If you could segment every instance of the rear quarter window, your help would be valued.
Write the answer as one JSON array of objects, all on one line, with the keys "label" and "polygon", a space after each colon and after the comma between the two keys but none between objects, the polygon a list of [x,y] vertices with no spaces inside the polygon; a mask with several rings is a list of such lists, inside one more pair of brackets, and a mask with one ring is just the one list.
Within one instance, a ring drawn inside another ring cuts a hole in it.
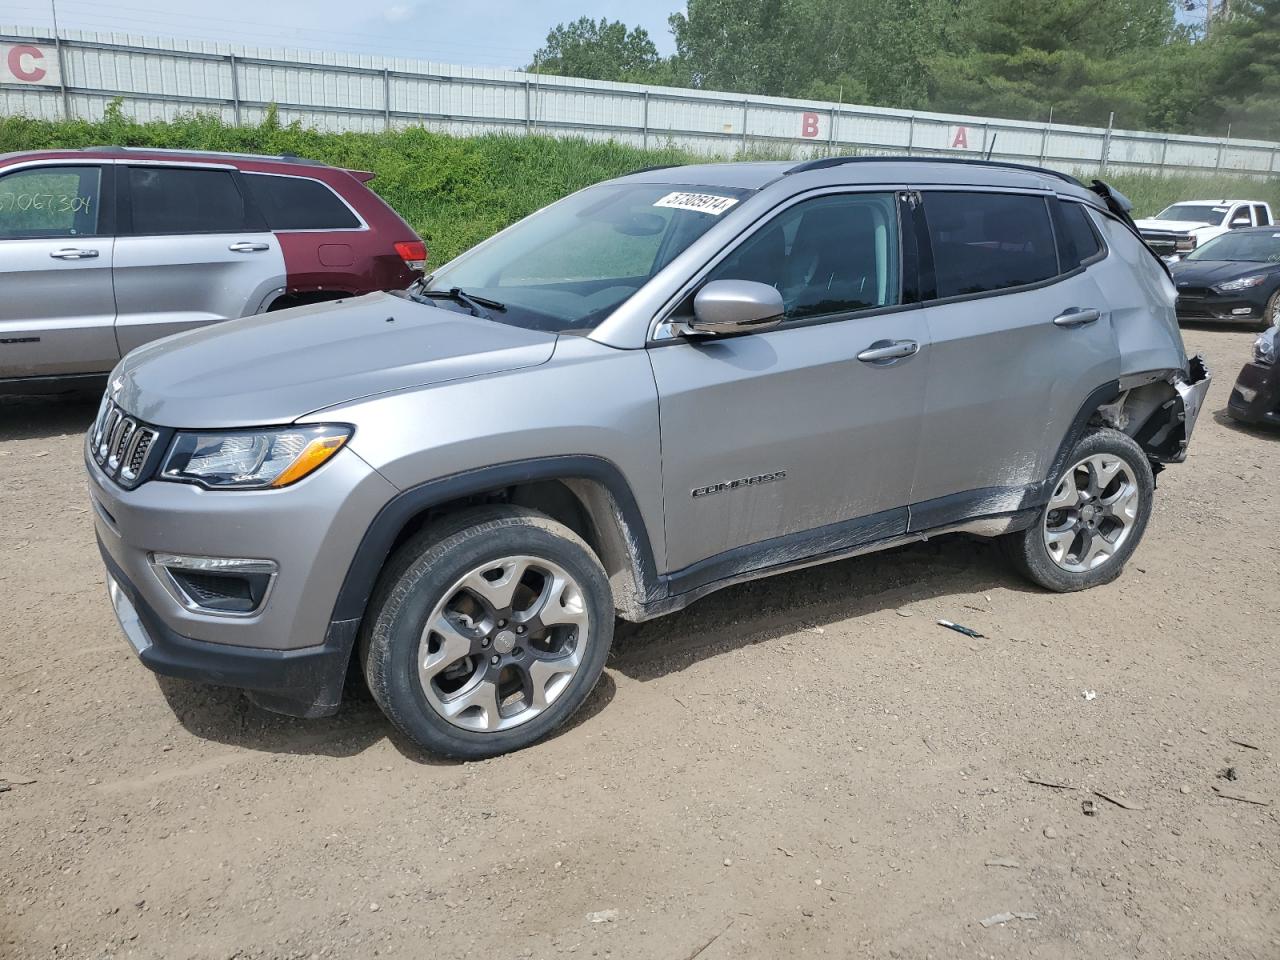
[{"label": "rear quarter window", "polygon": [[361,222],[351,210],[327,185],[315,180],[291,176],[249,173],[243,177],[255,202],[272,230],[331,230],[360,228]]},{"label": "rear quarter window", "polygon": [[1067,273],[1086,263],[1102,252],[1102,243],[1086,209],[1079,203],[1057,200],[1052,202],[1055,208],[1061,266],[1061,272]]},{"label": "rear quarter window", "polygon": [[924,205],[934,262],[938,298],[980,294],[1029,284],[1053,278],[1059,272],[1054,234],[1045,197],[1030,195],[968,192],[924,192]]}]

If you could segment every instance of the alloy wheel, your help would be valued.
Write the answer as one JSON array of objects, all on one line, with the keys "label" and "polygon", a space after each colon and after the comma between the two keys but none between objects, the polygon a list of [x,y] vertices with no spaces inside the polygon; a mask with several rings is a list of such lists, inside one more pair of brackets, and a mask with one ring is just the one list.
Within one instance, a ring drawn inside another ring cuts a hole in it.
[{"label": "alloy wheel", "polygon": [[590,636],[590,621],[582,586],[562,567],[541,557],[515,556],[480,565],[456,581],[434,608],[422,632],[417,657],[420,686],[429,704],[449,723],[470,731],[489,732],[505,730],[528,722],[552,705],[568,686],[581,665]]},{"label": "alloy wheel", "polygon": [[1050,558],[1062,569],[1075,573],[1096,569],[1109,561],[1129,538],[1139,517],[1140,493],[1134,471],[1125,461],[1111,454],[1094,454],[1080,461],[1067,472],[1055,490],[1044,515],[1043,528],[1044,543]]}]

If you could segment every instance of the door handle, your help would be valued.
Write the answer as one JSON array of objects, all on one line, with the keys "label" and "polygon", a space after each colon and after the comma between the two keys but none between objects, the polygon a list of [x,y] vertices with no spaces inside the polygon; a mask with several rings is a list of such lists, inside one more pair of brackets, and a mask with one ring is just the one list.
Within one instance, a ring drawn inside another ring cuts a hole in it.
[{"label": "door handle", "polygon": [[884,364],[912,356],[918,352],[919,346],[917,342],[912,340],[901,340],[897,341],[881,340],[875,342],[865,349],[857,354],[857,359],[862,362]]},{"label": "door handle", "polygon": [[99,255],[99,251],[95,249],[69,248],[64,248],[50,252],[49,256],[52,258],[63,260],[76,260],[97,258]]},{"label": "door handle", "polygon": [[248,252],[259,252],[269,250],[269,244],[264,242],[257,242],[241,241],[229,245],[228,249],[233,252],[247,253]]},{"label": "door handle", "polygon": [[1070,308],[1054,318],[1052,322],[1059,327],[1070,328],[1078,327],[1093,323],[1100,319],[1101,313],[1098,309],[1092,309]]}]

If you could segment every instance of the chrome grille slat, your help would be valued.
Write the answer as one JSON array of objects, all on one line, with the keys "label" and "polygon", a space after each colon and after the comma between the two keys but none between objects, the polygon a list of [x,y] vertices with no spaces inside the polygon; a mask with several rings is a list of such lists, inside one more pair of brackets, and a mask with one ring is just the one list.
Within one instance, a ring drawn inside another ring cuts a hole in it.
[{"label": "chrome grille slat", "polygon": [[114,438],[108,463],[113,468],[118,467],[123,459],[123,453],[129,444],[137,425],[133,419],[125,417],[122,421],[122,425],[119,431],[119,436]]},{"label": "chrome grille slat", "polygon": [[161,432],[140,422],[127,414],[116,404],[109,399],[104,399],[103,406],[90,434],[89,450],[94,460],[110,478],[126,488],[132,488],[145,473],[148,461]]}]

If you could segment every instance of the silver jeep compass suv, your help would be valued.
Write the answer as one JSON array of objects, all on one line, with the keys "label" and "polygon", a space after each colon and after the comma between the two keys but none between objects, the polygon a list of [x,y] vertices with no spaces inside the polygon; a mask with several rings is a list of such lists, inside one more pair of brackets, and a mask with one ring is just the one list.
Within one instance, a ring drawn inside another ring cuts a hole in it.
[{"label": "silver jeep compass suv", "polygon": [[605,665],[616,615],[635,621],[671,612],[727,584],[956,530],[1001,538],[1014,565],[1047,590],[1073,591],[1113,580],[1136,548],[1151,514],[1155,471],[1182,459],[1209,380],[1201,361],[1187,358],[1174,316],[1175,291],[1163,266],[1136,234],[1123,196],[1045,170],[987,163],[835,158],[799,163],[718,164],[650,170],[581,190],[489,239],[400,295],[377,294],[220,324],[138,349],[119,363],[85,447],[90,489],[112,605],[137,655],[155,672],[244,688],[266,708],[308,717],[335,711],[352,665],[394,725],[427,750],[470,759],[517,749],[548,735],[582,704]]}]

